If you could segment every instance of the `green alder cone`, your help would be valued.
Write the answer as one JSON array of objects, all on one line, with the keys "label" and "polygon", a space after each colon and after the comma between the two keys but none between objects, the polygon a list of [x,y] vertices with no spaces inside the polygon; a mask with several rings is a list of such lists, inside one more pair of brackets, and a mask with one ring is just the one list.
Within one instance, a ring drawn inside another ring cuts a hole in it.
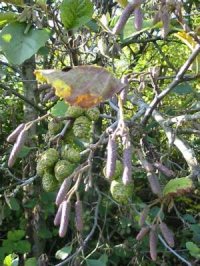
[{"label": "green alder cone", "polygon": [[131,200],[133,193],[133,184],[127,185],[125,186],[122,182],[122,181],[113,180],[111,183],[110,190],[111,194],[113,198],[113,199],[122,204],[126,204]]},{"label": "green alder cone", "polygon": [[37,175],[41,177],[42,177],[47,169],[44,163],[42,163],[44,162],[40,160],[37,162],[36,171]]},{"label": "green alder cone", "polygon": [[70,147],[66,145],[63,149],[61,153],[62,158],[67,160],[73,163],[79,163],[81,159],[81,156],[79,151],[74,148]]},{"label": "green alder cone", "polygon": [[88,135],[90,131],[91,123],[91,121],[85,116],[81,116],[79,117],[74,121],[73,130],[74,135],[78,138],[84,139],[88,139]]},{"label": "green alder cone", "polygon": [[41,156],[40,160],[38,161],[41,161],[45,168],[49,168],[53,167],[58,160],[59,158],[59,154],[57,150],[53,148],[49,148],[49,149],[42,153]]},{"label": "green alder cone", "polygon": [[63,127],[63,123],[61,121],[57,122],[56,122],[52,120],[50,122],[49,120],[48,127],[48,131],[50,135],[55,135],[59,133],[62,129]]},{"label": "green alder cone", "polygon": [[56,164],[54,170],[55,176],[58,181],[61,182],[71,174],[74,170],[76,166],[76,165],[72,163],[67,160],[59,160]]},{"label": "green alder cone", "polygon": [[67,110],[66,115],[67,116],[74,118],[78,118],[79,117],[84,113],[84,109],[78,106],[69,106]]},{"label": "green alder cone", "polygon": [[55,191],[58,187],[58,182],[52,174],[48,172],[45,172],[45,173],[42,179],[42,184],[43,188],[46,192],[50,192]]},{"label": "green alder cone", "polygon": [[85,112],[87,113],[85,113],[88,118],[93,121],[97,121],[99,119],[100,113],[99,109],[96,107],[92,108],[90,108]]},{"label": "green alder cone", "polygon": [[74,142],[75,136],[72,128],[70,128],[66,133],[63,139],[63,142],[67,144],[73,144]]}]

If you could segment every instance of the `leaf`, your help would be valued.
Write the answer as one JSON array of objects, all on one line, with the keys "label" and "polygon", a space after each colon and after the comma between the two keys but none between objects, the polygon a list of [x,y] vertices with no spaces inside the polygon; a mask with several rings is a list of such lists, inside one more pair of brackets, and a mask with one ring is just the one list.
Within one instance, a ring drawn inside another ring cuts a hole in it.
[{"label": "leaf", "polygon": [[84,25],[92,18],[93,12],[93,5],[90,0],[63,0],[63,1],[60,7],[61,15],[61,19],[66,29],[70,29],[77,28]]},{"label": "leaf", "polygon": [[27,59],[34,55],[42,46],[44,46],[49,37],[49,31],[46,29],[40,30],[32,28],[29,30],[27,34],[24,33],[26,28],[26,24],[22,23],[14,22],[4,27],[0,34],[0,46],[3,52],[10,63],[19,65],[20,64],[21,64]]},{"label": "leaf", "polygon": [[31,249],[31,247],[30,243],[26,240],[21,240],[19,241],[14,243],[13,246],[14,251],[21,254],[25,253],[29,253]]},{"label": "leaf", "polygon": [[79,66],[75,67],[67,72],[65,72],[58,70],[35,70],[36,78],[38,81],[50,83],[55,89],[55,94],[60,97],[72,105],[76,105],[80,106],[84,108],[88,108],[94,106],[98,104],[102,101],[111,97],[116,93],[120,91],[124,86],[120,81],[112,76],[112,74],[102,67],[85,65],[87,66]]},{"label": "leaf", "polygon": [[59,101],[51,108],[50,112],[52,115],[57,117],[64,116],[68,108],[68,105],[62,100],[63,101]]},{"label": "leaf", "polygon": [[8,205],[11,210],[18,211],[20,208],[20,204],[19,206],[18,200],[13,197],[10,197],[9,199],[8,197],[6,201]]},{"label": "leaf", "polygon": [[12,230],[14,231],[9,231],[7,234],[7,236],[8,240],[17,241],[22,239],[25,235],[25,231],[23,230]]},{"label": "leaf", "polygon": [[9,3],[15,5],[20,6],[24,5],[24,0],[4,0],[1,2]]},{"label": "leaf", "polygon": [[23,146],[23,147],[20,151],[17,156],[19,158],[23,158],[27,156],[28,156],[28,155],[31,151],[35,149],[34,147]]},{"label": "leaf", "polygon": [[14,254],[9,254],[9,255],[5,257],[3,264],[3,266],[18,266],[19,264],[19,259],[18,255]]},{"label": "leaf", "polygon": [[86,260],[87,266],[106,266],[108,261],[108,258],[106,254],[103,254],[98,260],[92,259],[88,259]]},{"label": "leaf", "polygon": [[192,180],[186,177],[182,177],[184,178],[176,178],[169,181],[166,185],[163,190],[163,195],[166,196],[176,196],[190,192],[193,188],[193,185]]},{"label": "leaf", "polygon": [[200,249],[195,243],[191,242],[186,242],[186,247],[189,251],[191,256],[196,257],[194,258],[200,259]]},{"label": "leaf", "polygon": [[3,12],[5,13],[0,13],[0,28],[5,25],[12,22],[16,21],[16,19],[17,19],[19,15],[13,12]]},{"label": "leaf", "polygon": [[72,250],[72,246],[66,246],[61,249],[57,251],[55,255],[56,259],[63,260],[65,260],[70,254]]},{"label": "leaf", "polygon": [[172,91],[177,94],[180,95],[184,95],[189,94],[193,92],[193,88],[192,87],[188,82],[183,82],[185,83],[182,83],[176,86]]},{"label": "leaf", "polygon": [[37,266],[37,262],[36,258],[30,258],[25,261],[25,266]]}]

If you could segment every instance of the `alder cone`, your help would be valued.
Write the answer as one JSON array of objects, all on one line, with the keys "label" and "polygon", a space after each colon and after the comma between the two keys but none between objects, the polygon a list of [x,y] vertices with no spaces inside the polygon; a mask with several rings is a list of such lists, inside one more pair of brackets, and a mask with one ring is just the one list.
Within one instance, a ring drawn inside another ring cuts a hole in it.
[{"label": "alder cone", "polygon": [[64,237],[66,235],[68,227],[69,219],[71,208],[71,202],[67,200],[65,200],[62,204],[62,210],[60,223],[59,234],[60,237]]},{"label": "alder cone", "polygon": [[92,121],[97,121],[99,119],[100,113],[99,109],[96,107],[92,107],[94,108],[90,108],[85,112],[87,113],[85,113],[88,118]]},{"label": "alder cone", "polygon": [[42,184],[43,188],[46,192],[50,192],[55,191],[58,187],[58,182],[55,178],[54,175],[48,172],[45,172],[44,176],[42,178]]},{"label": "alder cone", "polygon": [[66,116],[74,118],[78,118],[79,117],[84,113],[84,109],[82,107],[78,106],[69,106],[66,112]]},{"label": "alder cone", "polygon": [[7,142],[11,143],[15,142],[15,141],[19,135],[22,130],[24,129],[25,125],[24,123],[20,124],[7,138]]},{"label": "alder cone", "polygon": [[174,235],[173,233],[163,221],[159,226],[162,234],[167,243],[170,247],[174,247]]},{"label": "alder cone", "polygon": [[156,226],[154,226],[156,225],[152,226],[151,231],[150,229],[149,239],[150,255],[153,261],[156,261],[157,257],[157,249],[158,235],[156,231]]},{"label": "alder cone", "polygon": [[150,228],[148,227],[142,227],[138,234],[137,233],[136,240],[141,241],[139,240],[143,239],[144,236],[149,232]]}]

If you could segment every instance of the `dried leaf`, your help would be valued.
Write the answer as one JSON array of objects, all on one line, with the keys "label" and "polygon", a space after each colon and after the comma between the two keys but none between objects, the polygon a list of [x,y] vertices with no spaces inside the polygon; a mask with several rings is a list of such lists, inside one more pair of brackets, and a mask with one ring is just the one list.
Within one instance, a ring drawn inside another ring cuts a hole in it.
[{"label": "dried leaf", "polygon": [[37,80],[42,82],[46,82],[52,85],[55,89],[55,94],[71,104],[80,106],[84,108],[88,108],[94,106],[107,99],[111,97],[116,93],[120,91],[124,86],[123,84],[104,68],[96,66],[89,66],[79,66],[75,67],[67,72],[64,72],[60,70],[36,70],[35,73]]}]

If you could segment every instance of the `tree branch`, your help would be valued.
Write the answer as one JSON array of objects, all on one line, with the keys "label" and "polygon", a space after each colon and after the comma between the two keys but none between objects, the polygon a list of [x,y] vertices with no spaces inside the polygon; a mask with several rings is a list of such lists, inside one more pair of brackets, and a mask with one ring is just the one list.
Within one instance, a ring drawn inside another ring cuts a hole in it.
[{"label": "tree branch", "polygon": [[164,90],[158,95],[157,94],[151,103],[148,107],[144,116],[142,123],[144,125],[146,124],[153,111],[164,97],[176,86],[181,82],[183,77],[185,73],[188,69],[199,53],[200,51],[200,46],[198,43],[194,49],[191,55],[188,59],[180,69],[177,74],[175,78],[168,87]]}]

